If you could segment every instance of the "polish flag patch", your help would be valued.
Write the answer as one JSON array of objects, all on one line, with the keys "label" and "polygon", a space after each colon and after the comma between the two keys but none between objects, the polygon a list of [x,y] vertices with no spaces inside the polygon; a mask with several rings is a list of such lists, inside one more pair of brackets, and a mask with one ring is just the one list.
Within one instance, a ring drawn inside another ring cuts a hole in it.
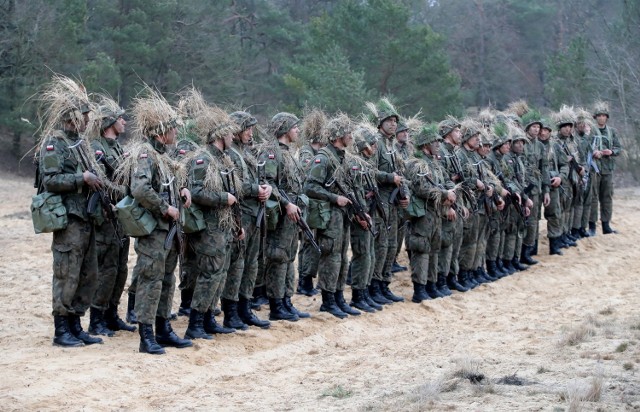
[{"label": "polish flag patch", "polygon": [[315,159],[315,163],[317,164],[322,162],[321,161],[320,159]]},{"label": "polish flag patch", "polygon": [[146,159],[148,157],[147,153],[142,153],[139,158],[142,159]]},{"label": "polish flag patch", "polygon": [[125,152],[123,155],[125,158],[130,156],[130,152]]},{"label": "polish flag patch", "polygon": [[104,153],[100,150],[96,150],[95,153],[96,156],[102,156],[103,154]]},{"label": "polish flag patch", "polygon": [[269,154],[268,157],[270,159],[274,159],[275,157],[275,155],[273,154]]},{"label": "polish flag patch", "polygon": [[360,169],[359,168],[358,166],[352,166],[352,170],[356,171]]},{"label": "polish flag patch", "polygon": [[179,152],[179,154],[184,155],[182,154],[186,154],[186,150],[184,149],[180,149]]},{"label": "polish flag patch", "polygon": [[47,151],[52,151],[54,150],[54,146],[52,145],[47,145],[46,148]]},{"label": "polish flag patch", "polygon": [[197,159],[196,162],[197,165],[203,164],[204,162],[204,160],[202,159]]}]

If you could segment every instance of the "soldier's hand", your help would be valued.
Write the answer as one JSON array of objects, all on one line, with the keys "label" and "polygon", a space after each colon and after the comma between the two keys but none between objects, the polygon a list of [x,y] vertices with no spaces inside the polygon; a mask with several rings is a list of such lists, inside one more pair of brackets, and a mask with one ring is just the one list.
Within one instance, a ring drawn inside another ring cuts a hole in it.
[{"label": "soldier's hand", "polygon": [[402,184],[403,180],[402,176],[398,175],[394,173],[394,183],[396,186],[400,186]]},{"label": "soldier's hand", "polygon": [[510,195],[510,192],[504,188],[503,187],[501,194],[500,192],[501,197],[505,198]]},{"label": "soldier's hand", "polygon": [[410,200],[410,196],[408,196],[404,199],[400,199],[399,198],[398,203],[401,208],[405,209],[408,207]]},{"label": "soldier's hand", "polygon": [[260,185],[258,191],[258,200],[262,202],[265,202],[271,195],[273,187],[269,185]]},{"label": "soldier's hand", "polygon": [[604,149],[602,152],[603,155],[606,156],[611,156],[613,154],[612,150],[608,149]]},{"label": "soldier's hand", "polygon": [[179,210],[179,209],[173,206],[169,206],[169,207],[166,213],[166,216],[169,216],[172,220],[176,221],[179,220],[180,215]]},{"label": "soldier's hand", "polygon": [[500,211],[504,210],[506,204],[502,198],[501,197],[496,205],[496,206],[499,212]]},{"label": "soldier's hand", "polygon": [[586,171],[586,169],[585,168],[581,166],[580,169],[579,174],[580,176],[584,176],[584,175]]},{"label": "soldier's hand", "polygon": [[286,211],[288,218],[292,221],[297,223],[297,222],[300,217],[300,209],[295,204],[291,203],[288,203],[286,207]]},{"label": "soldier's hand", "polygon": [[338,196],[336,200],[336,204],[337,202],[338,206],[343,207],[348,205],[352,203],[347,197],[343,196]]},{"label": "soldier's hand", "polygon": [[556,188],[556,187],[560,186],[561,182],[561,178],[557,176],[552,178],[551,177],[551,182],[550,182],[552,187]]},{"label": "soldier's hand", "polygon": [[90,189],[94,190],[98,190],[102,188],[102,183],[98,177],[93,173],[89,171],[85,171],[84,173],[83,171],[83,179],[85,183]]},{"label": "soldier's hand", "polygon": [[456,211],[452,208],[449,208],[447,211],[447,219],[450,221],[455,221],[457,217]]},{"label": "soldier's hand", "polygon": [[533,201],[529,198],[528,200],[527,198],[526,205],[524,205],[528,208],[532,208],[533,206]]},{"label": "soldier's hand", "polygon": [[529,217],[531,213],[531,209],[529,207],[525,207],[523,211],[525,217]]},{"label": "soldier's hand", "polygon": [[486,194],[488,197],[492,197],[494,192],[494,188],[492,186],[488,185],[487,191]]},{"label": "soldier's hand", "polygon": [[457,182],[461,180],[461,178],[459,174],[454,174],[451,176],[451,180],[454,182]]},{"label": "soldier's hand", "polygon": [[361,219],[357,216],[355,216],[356,220],[363,230],[367,230],[369,222],[365,220]]},{"label": "soldier's hand", "polygon": [[543,197],[543,204],[546,208],[550,203],[550,195],[549,193],[545,193]]},{"label": "soldier's hand", "polygon": [[241,228],[240,234],[238,235],[237,240],[241,241],[245,239],[246,235],[244,228]]},{"label": "soldier's hand", "polygon": [[522,204],[522,200],[521,197],[519,193],[515,193],[515,195],[517,199],[518,204]]},{"label": "soldier's hand", "polygon": [[190,191],[186,188],[182,188],[184,189],[180,190],[180,194],[183,200],[185,207],[189,208],[190,207],[192,202],[191,195]]},{"label": "soldier's hand", "polygon": [[485,185],[484,184],[481,180],[477,179],[476,182],[476,186],[478,190],[483,190],[485,189]]},{"label": "soldier's hand", "polygon": [[454,190],[448,190],[447,197],[447,199],[446,199],[449,204],[453,204],[455,203],[457,198],[456,194]]},{"label": "soldier's hand", "polygon": [[365,194],[365,197],[367,200],[373,198],[375,194],[374,191],[370,191]]},{"label": "soldier's hand", "polygon": [[228,193],[227,202],[229,206],[230,206],[237,202],[237,198],[233,195],[230,193]]}]

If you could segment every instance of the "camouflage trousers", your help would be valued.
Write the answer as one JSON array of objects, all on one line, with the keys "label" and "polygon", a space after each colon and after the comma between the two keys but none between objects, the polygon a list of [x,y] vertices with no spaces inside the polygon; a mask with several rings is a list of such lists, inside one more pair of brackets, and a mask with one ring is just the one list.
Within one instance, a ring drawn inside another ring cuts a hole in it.
[{"label": "camouflage trousers", "polygon": [[555,238],[559,237],[563,234],[562,223],[562,215],[561,192],[560,188],[550,188],[550,204],[544,208],[544,216],[547,222],[547,236],[550,238]]},{"label": "camouflage trousers", "polygon": [[489,218],[488,223],[488,236],[486,250],[486,260],[494,261],[501,257],[501,249],[502,239],[504,236],[504,212],[495,210]]},{"label": "camouflage trousers", "polygon": [[153,324],[156,317],[166,318],[170,317],[175,284],[175,277],[174,272],[178,262],[178,250],[177,239],[175,239],[169,250],[165,249],[164,244],[168,230],[155,229],[150,235],[137,238],[134,245],[137,256],[137,261],[133,270],[134,276],[138,278],[136,291],[135,310],[139,322],[145,324]]},{"label": "camouflage trousers", "polygon": [[502,254],[502,259],[510,260],[514,258],[519,258],[520,252],[525,231],[525,224],[522,217],[513,206],[508,206],[509,209],[507,217],[507,224],[505,232],[504,248]]},{"label": "camouflage trousers", "polygon": [[[353,289],[364,289],[370,285],[373,274],[375,259],[375,240],[371,232],[363,228],[356,222],[352,222],[350,230],[350,241],[352,254],[351,263],[351,271],[352,283],[351,285]],[[374,218],[375,228],[379,231],[387,229],[383,227],[382,218]]]},{"label": "camouflage trousers", "polygon": [[464,221],[463,226],[462,240],[459,255],[459,260],[460,270],[475,270],[475,256],[478,242],[479,230],[479,214],[476,212],[471,212],[470,216]]},{"label": "camouflage trousers", "polygon": [[375,253],[376,259],[374,267],[374,273],[373,278],[381,281],[390,282],[392,277],[391,268],[396,256],[397,244],[398,214],[397,207],[386,203],[382,204],[385,209],[389,220],[387,223],[389,230],[381,230],[376,239],[375,246]]},{"label": "camouflage trousers", "polygon": [[396,252],[394,256],[396,261],[402,249],[405,240],[408,236],[408,228],[409,222],[408,215],[405,209],[398,208],[397,235],[397,243]]},{"label": "camouflage trousers", "polygon": [[531,194],[530,198],[533,202],[533,206],[531,209],[531,213],[528,219],[526,226],[526,232],[522,243],[527,246],[534,246],[535,242],[538,237],[539,231],[540,209],[540,205],[542,201],[543,197],[541,194]]},{"label": "camouflage trousers", "polygon": [[429,282],[436,282],[438,273],[438,254],[441,244],[441,233],[442,219],[432,209],[427,209],[425,216],[411,220],[408,225],[407,250],[410,254],[411,279],[414,282],[425,286]]},{"label": "camouflage trousers", "polygon": [[68,224],[65,229],[54,232],[51,249],[53,256],[52,305],[52,315],[68,316],[73,314],[83,316],[92,301],[97,285],[98,270],[95,240],[95,230],[92,224],[74,216],[68,215]]},{"label": "camouflage trousers", "polygon": [[592,180],[593,188],[593,192],[589,222],[597,222],[598,218],[598,203],[602,222],[610,222],[612,217],[613,197],[614,192],[613,181],[613,173],[599,175],[594,174],[595,178]]},{"label": "camouflage trousers", "polygon": [[462,243],[462,239],[464,220],[458,215],[455,221],[450,221],[445,218],[441,218],[441,242],[438,260],[438,273],[446,274],[457,274],[459,271],[459,261],[458,261],[460,249]]},{"label": "camouflage trousers", "polygon": [[128,275],[128,258],[130,243],[130,237],[122,237],[122,245],[118,242],[118,238],[113,227],[110,223],[104,223],[103,225],[96,227],[96,245],[98,266],[99,270],[98,279],[98,283],[91,306],[103,311],[110,306],[118,306],[120,302],[120,298],[124,290]]},{"label": "camouflage trousers", "polygon": [[318,288],[322,290],[334,293],[338,290],[343,290],[345,286],[348,269],[348,261],[347,254],[349,243],[350,222],[345,213],[338,208],[332,206],[330,219],[326,230],[317,229],[317,242],[320,247],[322,264],[318,268]]},{"label": "camouflage trousers", "polygon": [[587,188],[584,193],[582,215],[577,227],[581,228],[587,228],[590,220],[594,193],[595,191],[593,181],[593,176],[596,173],[592,171],[589,178]]},{"label": "camouflage trousers", "polygon": [[286,296],[293,296],[294,290],[295,275],[294,262],[296,256],[298,244],[298,227],[296,223],[291,221],[287,216],[283,214],[278,222],[276,229],[268,232],[267,237],[265,256],[266,260],[265,275],[265,281],[268,298],[282,299]]},{"label": "camouflage trousers", "polygon": [[478,241],[475,254],[473,266],[475,268],[484,267],[486,258],[487,241],[488,241],[490,231],[489,226],[489,217],[483,213],[479,213],[478,216]]},{"label": "camouflage trousers", "polygon": [[300,248],[298,254],[298,274],[300,278],[305,277],[316,277],[318,272],[318,268],[321,255],[311,244],[305,236],[302,236],[300,243]]},{"label": "camouflage trousers", "polygon": [[[245,243],[244,264],[242,277],[240,283],[239,292],[239,296],[249,299],[252,297],[254,286],[255,288],[257,276],[261,262],[261,242],[262,242],[260,230],[255,224],[255,217],[250,217],[245,223],[243,215],[243,225],[246,234]],[[266,246],[266,238],[265,240],[265,248]]]},{"label": "camouflage trousers", "polygon": [[186,243],[182,265],[180,272],[180,282],[178,286],[179,290],[193,290],[195,286],[195,282],[198,274],[196,254],[189,240],[191,236],[187,235],[186,238]]},{"label": "camouflage trousers", "polygon": [[191,304],[191,308],[201,312],[205,312],[209,309],[215,308],[224,287],[230,263],[232,249],[237,247],[238,242],[234,242],[230,230],[217,227],[213,224],[209,223],[207,229],[195,236],[190,237],[196,254],[196,266],[198,274],[195,282],[194,293]]},{"label": "camouflage trousers", "polygon": [[564,189],[561,192],[562,218],[562,229],[563,233],[567,233],[570,231],[573,220],[574,204],[575,200],[573,187],[569,184],[564,183],[560,186]]},{"label": "camouflage trousers", "polygon": [[[245,231],[245,238],[242,242],[234,240],[231,249],[229,267],[221,296],[224,299],[236,302],[239,300],[239,294],[245,271],[245,265],[248,263],[254,266],[257,274],[257,253],[253,258],[252,262],[247,262],[246,255],[249,248],[255,249],[254,252],[258,252],[260,247],[259,238],[259,231],[255,224],[255,217],[243,213],[242,218],[242,224]],[[251,291],[248,298],[252,297],[253,286],[251,286]],[[254,274],[251,285],[255,284],[255,276]]]}]

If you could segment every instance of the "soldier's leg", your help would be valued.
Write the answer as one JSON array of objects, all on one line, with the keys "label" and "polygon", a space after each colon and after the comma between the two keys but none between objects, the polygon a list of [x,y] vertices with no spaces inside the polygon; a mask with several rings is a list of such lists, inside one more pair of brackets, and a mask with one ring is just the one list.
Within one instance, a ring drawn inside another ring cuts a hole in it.
[{"label": "soldier's leg", "polygon": [[561,249],[561,238],[563,233],[562,224],[562,217],[561,194],[559,189],[550,189],[550,201],[549,205],[545,207],[544,214],[545,218],[547,221],[547,236],[549,240],[550,255],[562,255]]},{"label": "soldier's leg", "polygon": [[[389,241],[389,237],[392,236],[392,231],[384,228],[384,222],[380,227],[382,228],[375,240],[375,249],[376,259],[374,269],[373,280],[379,281],[383,281],[385,278],[384,270],[387,257],[387,253]],[[390,216],[390,211],[386,203],[384,206],[387,210],[387,216]],[[391,225],[391,222],[387,222],[387,225]],[[381,218],[379,222],[383,222]]]},{"label": "soldier's leg", "polygon": [[154,323],[158,307],[162,292],[163,282],[165,275],[165,261],[168,255],[168,251],[164,247],[164,241],[167,234],[166,230],[155,229],[150,235],[136,239],[134,248],[138,256],[136,264],[133,270],[134,274],[138,279],[135,297],[135,311],[137,316],[138,322],[148,326]]},{"label": "soldier's leg", "polygon": [[128,263],[130,243],[130,237],[124,237],[122,247],[119,246],[118,255],[118,272],[110,301],[111,305],[116,307],[120,305],[120,300],[124,290],[128,276]]},{"label": "soldier's leg", "polygon": [[407,270],[405,269],[407,268],[397,263],[398,258],[401,251],[406,238],[408,238],[408,232],[407,228],[409,223],[407,218],[407,214],[405,209],[398,208],[397,234],[396,245],[396,249],[394,257],[394,261],[391,268],[392,272]]},{"label": "soldier's leg", "polygon": [[489,219],[485,214],[478,214],[478,237],[477,246],[474,258],[474,263],[473,265],[476,269],[484,267],[486,254],[487,242],[489,234],[489,227],[488,223]]},{"label": "soldier's leg", "polygon": [[599,196],[601,222],[610,222],[612,217],[613,197],[614,192],[613,179],[613,174],[601,174],[601,180]]},{"label": "soldier's leg", "polygon": [[458,218],[454,223],[454,230],[452,244],[451,262],[450,273],[459,273],[460,271],[459,256],[463,238],[463,233],[464,219]]},{"label": "soldier's leg", "polygon": [[602,189],[602,182],[601,175],[593,173],[592,176],[592,200],[591,205],[589,222],[594,224],[589,226],[591,231],[592,225],[595,232],[595,224],[598,220],[599,205],[600,197],[600,193]]},{"label": "soldier's leg", "polygon": [[531,195],[531,199],[533,202],[533,206],[531,209],[531,213],[529,217],[526,224],[526,232],[522,243],[528,247],[533,247],[537,238],[540,215],[540,211],[541,197],[539,194]]},{"label": "soldier's leg", "polygon": [[352,255],[351,261],[352,283],[352,289],[362,290],[368,286],[368,279],[370,271],[371,259],[368,257],[371,233],[368,231],[363,229],[356,223],[354,223],[351,228],[350,235],[350,240]]},{"label": "soldier's leg", "polygon": [[178,288],[180,290],[181,300],[178,314],[182,316],[189,316],[195,285],[198,274],[197,261],[197,257],[190,242],[190,236],[186,236],[186,240],[185,253],[179,275],[180,282]]},{"label": "soldier's leg", "polygon": [[383,282],[389,283],[392,278],[391,268],[395,259],[396,255],[398,236],[398,208],[390,204],[389,223],[390,228],[387,239],[387,249],[385,255],[385,260],[382,272]]},{"label": "soldier's leg", "polygon": [[313,280],[317,275],[320,258],[320,253],[310,243],[306,236],[302,236],[301,245],[298,255],[298,272],[299,280],[297,289],[298,293],[303,294],[308,296],[312,296],[318,292],[314,290],[313,284]]},{"label": "soldier's leg", "polygon": [[340,269],[342,256],[343,222],[343,213],[336,209],[332,211],[329,223],[326,230],[317,230],[317,242],[321,249],[321,258],[322,264],[318,269],[318,288],[331,293],[335,293]]},{"label": "soldier's leg", "polygon": [[459,260],[460,270],[467,271],[471,271],[476,269],[475,262],[475,255],[477,247],[479,218],[477,213],[473,213],[464,221],[463,225],[462,240],[459,255]]},{"label": "soldier's leg", "polygon": [[282,217],[278,224],[277,229],[268,233],[267,242],[266,259],[267,261],[265,274],[266,290],[270,306],[270,320],[287,320],[294,321],[298,320],[298,316],[293,314],[286,309],[283,302],[286,296],[287,280],[288,271],[292,261],[291,255],[292,251],[293,238],[297,238],[297,226],[286,217]]},{"label": "soldier's leg", "polygon": [[243,219],[243,225],[246,234],[245,243],[245,250],[243,271],[238,293],[240,298],[251,299],[253,295],[253,290],[256,284],[260,256],[261,241],[262,243],[260,229],[255,226],[254,219],[250,219],[246,223]]},{"label": "soldier's leg", "polygon": [[96,251],[99,270],[99,275],[97,281],[97,286],[92,301],[90,311],[90,321],[88,330],[92,334],[97,334],[113,337],[114,333],[107,325],[106,316],[106,312],[109,308],[114,289],[118,275],[118,268],[120,247],[113,237],[114,232],[109,223],[103,225],[98,227],[96,233]]},{"label": "soldier's leg", "polygon": [[593,185],[593,178],[594,172],[591,172],[589,178],[588,187],[584,194],[583,205],[583,211],[580,224],[580,228],[582,229],[581,235],[586,238],[585,234],[589,234],[585,231],[587,230],[591,212],[592,197],[594,192]]}]

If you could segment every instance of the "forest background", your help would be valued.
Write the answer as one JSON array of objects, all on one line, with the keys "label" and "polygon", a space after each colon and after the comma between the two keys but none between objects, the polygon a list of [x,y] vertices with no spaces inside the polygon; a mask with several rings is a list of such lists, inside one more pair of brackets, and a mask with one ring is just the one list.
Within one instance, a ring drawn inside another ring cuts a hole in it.
[{"label": "forest background", "polygon": [[640,178],[640,146],[636,132],[640,123],[640,1],[629,0],[181,0],[0,0],[0,167],[28,174],[33,170],[29,154],[38,133],[37,93],[54,72],[82,79],[89,92],[107,92],[126,107],[145,83],[153,85],[174,101],[176,92],[193,83],[209,101],[231,109],[248,109],[264,123],[279,110],[301,114],[305,106],[320,107],[330,113],[341,111],[357,117],[364,109],[364,102],[389,95],[404,116],[420,113],[424,120],[440,120],[447,114],[462,116],[488,106],[503,110],[513,100],[523,99],[545,113],[566,104],[589,108],[597,100],[606,100],[611,106],[611,124],[616,127],[626,151],[619,163],[625,178]]}]

